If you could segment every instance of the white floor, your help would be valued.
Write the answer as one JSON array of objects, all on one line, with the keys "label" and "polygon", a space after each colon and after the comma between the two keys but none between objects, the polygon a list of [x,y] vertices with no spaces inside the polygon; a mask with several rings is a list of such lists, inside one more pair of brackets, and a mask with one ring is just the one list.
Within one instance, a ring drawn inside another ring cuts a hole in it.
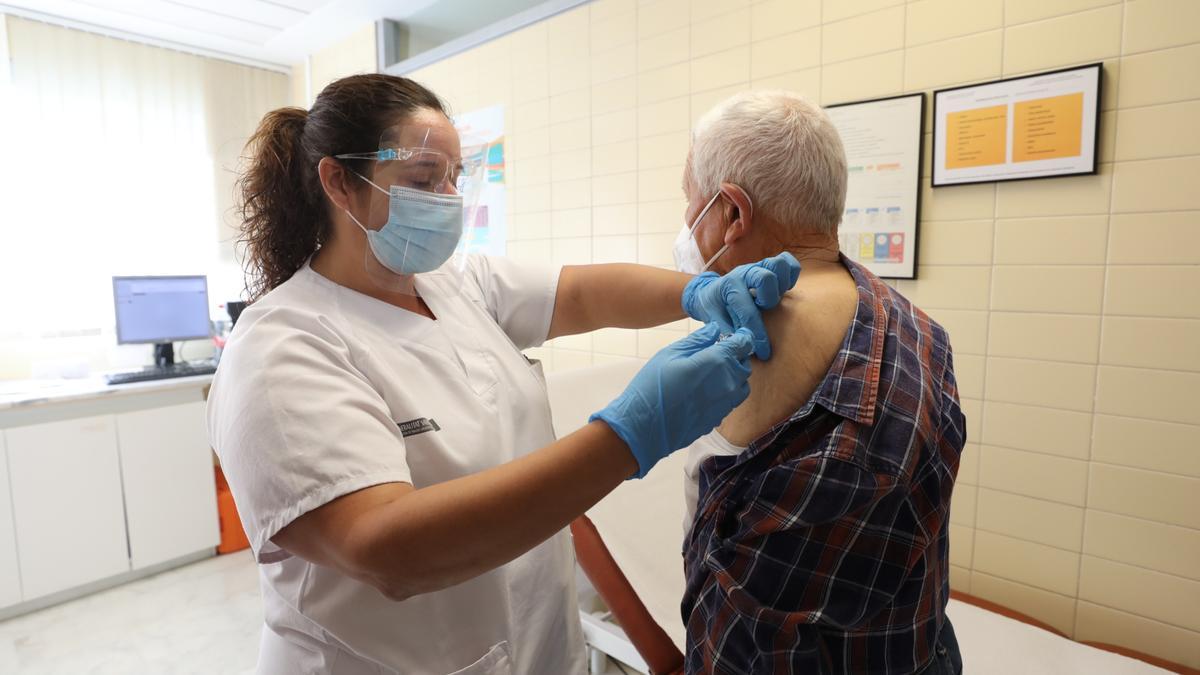
[{"label": "white floor", "polygon": [[254,672],[262,619],[257,573],[248,551],[210,559],[0,623],[0,673],[108,674],[235,673]]},{"label": "white floor", "polygon": [[[257,571],[248,551],[210,559],[0,623],[0,674],[134,674],[210,673],[233,674],[254,672],[262,617]],[[610,667],[609,674],[619,675],[621,671]]]}]

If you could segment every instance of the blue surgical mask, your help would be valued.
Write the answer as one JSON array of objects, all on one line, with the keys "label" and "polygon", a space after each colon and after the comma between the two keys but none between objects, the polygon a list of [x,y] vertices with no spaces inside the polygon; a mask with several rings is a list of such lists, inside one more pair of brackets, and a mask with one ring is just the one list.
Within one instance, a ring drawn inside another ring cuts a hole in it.
[{"label": "blue surgical mask", "polygon": [[347,209],[347,214],[366,234],[371,251],[382,265],[394,273],[403,275],[418,274],[433,271],[445,263],[455,251],[463,232],[463,200],[461,196],[427,192],[393,184],[387,191],[364,177],[372,186],[389,196],[389,218],[380,230],[368,230]]}]

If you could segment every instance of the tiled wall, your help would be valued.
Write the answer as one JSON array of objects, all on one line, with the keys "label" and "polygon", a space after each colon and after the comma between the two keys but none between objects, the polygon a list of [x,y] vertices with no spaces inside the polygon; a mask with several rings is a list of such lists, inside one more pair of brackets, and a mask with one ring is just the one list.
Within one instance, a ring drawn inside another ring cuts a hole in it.
[{"label": "tiled wall", "polygon": [[331,44],[310,54],[307,61],[292,65],[291,92],[292,105],[308,108],[317,94],[331,81],[351,74],[375,72],[377,64],[375,25],[371,23],[364,23],[358,30]]},{"label": "tiled wall", "polygon": [[[522,261],[563,263],[630,261],[669,266],[671,242],[681,223],[680,176],[693,121],[713,104],[740,89],[763,87],[796,89],[825,104],[923,90],[1100,60],[1105,62],[1100,175],[930,190],[925,168],[919,280],[898,283],[901,290],[950,329],[970,431],[952,511],[952,586],[1033,615],[1076,638],[1117,643],[1200,668],[1200,2],[1191,0],[770,0],[599,0],[415,73],[462,111],[504,103],[509,131],[510,256]],[[649,355],[687,329],[682,324],[638,333],[613,330],[559,340],[539,353],[551,367],[565,368]]]}]

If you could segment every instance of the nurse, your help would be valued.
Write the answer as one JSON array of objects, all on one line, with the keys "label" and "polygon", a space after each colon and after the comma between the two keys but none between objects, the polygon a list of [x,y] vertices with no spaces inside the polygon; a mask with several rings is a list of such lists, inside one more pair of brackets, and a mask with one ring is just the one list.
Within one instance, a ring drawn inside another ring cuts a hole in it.
[{"label": "nurse", "polygon": [[[749,357],[770,357],[758,307],[772,307],[795,282],[800,268],[790,256],[696,277],[638,265],[601,265],[543,269],[499,258],[454,255],[465,222],[483,222],[471,196],[486,179],[475,148],[459,137],[438,97],[409,79],[363,74],[331,83],[308,110],[289,108],[268,113],[250,142],[248,164],[239,182],[252,303],[241,316],[213,382],[208,409],[210,436],[229,480],[259,568],[265,611],[259,673],[568,674],[587,672],[573,584],[573,558],[565,526],[624,480],[644,475],[657,460],[709,431],[748,394]],[[684,318],[685,313],[707,325],[656,354],[625,391],[581,429],[555,441],[541,371],[520,352],[552,338],[610,326],[642,328]]]}]

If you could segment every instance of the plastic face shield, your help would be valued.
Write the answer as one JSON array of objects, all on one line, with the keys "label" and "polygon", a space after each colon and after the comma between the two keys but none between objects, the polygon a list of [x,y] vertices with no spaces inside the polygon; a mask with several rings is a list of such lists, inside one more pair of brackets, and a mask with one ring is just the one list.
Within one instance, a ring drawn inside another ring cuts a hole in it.
[{"label": "plastic face shield", "polygon": [[377,286],[387,291],[417,294],[416,276],[434,274],[447,278],[457,289],[466,265],[466,254],[471,252],[472,226],[480,216],[482,194],[486,179],[487,144],[461,138],[448,122],[437,126],[398,125],[385,131],[375,151],[337,155],[338,159],[370,183],[358,193],[353,214],[367,235],[364,264],[367,274]]}]

